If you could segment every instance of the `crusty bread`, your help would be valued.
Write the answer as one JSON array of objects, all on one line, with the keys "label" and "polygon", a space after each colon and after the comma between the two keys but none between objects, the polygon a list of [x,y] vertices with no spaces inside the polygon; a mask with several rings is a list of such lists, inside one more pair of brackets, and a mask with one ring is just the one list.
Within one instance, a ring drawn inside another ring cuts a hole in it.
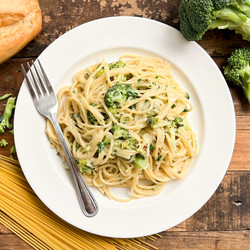
[{"label": "crusty bread", "polygon": [[24,47],[41,31],[42,27],[42,20],[41,11],[37,0],[0,0],[0,63],[1,63],[10,58]]}]

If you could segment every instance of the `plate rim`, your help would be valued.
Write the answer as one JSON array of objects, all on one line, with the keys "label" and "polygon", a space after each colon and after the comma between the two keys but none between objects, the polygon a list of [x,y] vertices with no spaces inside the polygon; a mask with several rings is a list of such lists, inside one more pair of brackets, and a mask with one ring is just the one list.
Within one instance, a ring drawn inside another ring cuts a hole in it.
[{"label": "plate rim", "polygon": [[[65,35],[69,36],[73,32],[74,32],[81,27],[85,27],[88,25],[96,24],[102,22],[106,20],[129,20],[127,19],[143,22],[155,23],[156,26],[161,25],[162,27],[166,27],[170,30],[175,31],[173,32],[179,31],[172,27],[161,22],[154,20],[146,18],[141,17],[123,16],[118,16],[116,17],[108,17],[96,19],[78,26],[67,32],[60,37],[54,41],[40,54],[38,58],[43,57],[47,54],[48,48],[50,48],[63,39],[64,39]],[[214,193],[224,177],[231,160],[233,154],[235,142],[236,131],[236,127],[235,112],[231,95],[228,95],[229,99],[231,99],[231,110],[233,117],[233,124],[231,124],[232,131],[233,129],[231,152],[228,154],[226,166],[228,167],[224,169],[224,173],[220,175],[220,181],[217,181],[217,186],[214,190],[210,195],[206,197],[205,202],[199,207],[194,211],[185,216],[183,220],[173,226],[175,226],[182,222],[191,216],[201,208],[211,197]],[[47,202],[40,198],[39,192],[36,189],[30,178],[26,168],[24,167],[25,161],[22,156],[19,155],[20,149],[20,140],[14,132],[15,145],[17,145],[17,155],[20,160],[20,164],[25,176],[36,194],[48,208],[54,212],[56,210],[52,208],[52,206],[47,204]],[[171,228],[172,226],[164,229],[163,225],[156,231],[145,230],[148,232],[146,233],[139,233],[136,235],[120,235],[116,233],[110,233],[112,232],[105,233],[97,232],[95,230],[88,228],[80,228],[86,231],[96,234],[109,237],[128,238],[139,237],[156,233],[160,232],[167,229]],[[196,46],[198,46],[207,56],[207,58],[213,65],[217,67],[217,73],[218,71],[218,67],[209,55],[205,51],[204,49],[194,42],[190,42]],[[17,103],[17,112],[21,112],[19,110],[19,96],[18,94]],[[19,93],[23,94],[24,81],[21,87]],[[17,118],[14,121],[14,129],[17,125]],[[66,220],[69,223],[75,226],[79,227],[79,225],[72,224],[70,221]],[[57,212],[56,214],[64,220],[63,216],[59,216]],[[231,94],[230,93],[229,89],[227,94]]]}]

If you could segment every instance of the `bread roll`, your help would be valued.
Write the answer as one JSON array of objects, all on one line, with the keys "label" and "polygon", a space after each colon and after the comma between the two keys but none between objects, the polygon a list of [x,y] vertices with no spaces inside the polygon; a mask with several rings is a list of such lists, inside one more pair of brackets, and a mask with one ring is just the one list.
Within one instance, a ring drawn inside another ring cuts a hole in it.
[{"label": "bread roll", "polygon": [[0,0],[0,63],[1,63],[10,58],[24,47],[41,31],[42,27],[42,20],[41,11],[37,0]]}]

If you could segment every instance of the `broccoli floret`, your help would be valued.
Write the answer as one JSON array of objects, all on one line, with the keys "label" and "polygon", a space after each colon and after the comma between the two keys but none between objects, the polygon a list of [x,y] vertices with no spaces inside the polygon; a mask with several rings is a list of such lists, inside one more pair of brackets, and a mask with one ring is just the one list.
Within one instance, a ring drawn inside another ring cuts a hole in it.
[{"label": "broccoli floret", "polygon": [[[120,61],[118,61],[114,63],[109,63],[108,65],[110,70],[112,69],[125,67],[126,65],[124,62],[119,60]],[[97,72],[96,76],[99,77],[104,73],[104,67],[103,67]],[[98,68],[100,65],[97,66],[97,67]]]},{"label": "broccoli floret", "polygon": [[2,147],[4,147],[9,144],[7,142],[5,139],[1,139],[0,142],[0,146]]},{"label": "broccoli floret", "polygon": [[5,108],[2,121],[1,120],[0,127],[0,133],[4,133],[4,130],[7,126],[7,128],[12,129],[13,125],[11,124],[10,123],[10,119],[12,115],[13,111],[15,107],[15,102],[16,98],[14,97],[10,97],[8,100],[6,105]]},{"label": "broccoli floret", "polygon": [[238,33],[242,35],[243,39],[250,41],[250,0],[182,0],[179,9],[180,29],[185,38],[192,41],[201,40],[206,31],[209,30],[218,28],[219,29],[228,29],[233,30]]},{"label": "broccoli floret", "polygon": [[166,121],[161,119],[157,117],[152,117],[148,119],[147,118],[147,122],[148,126],[152,128],[152,129],[156,129],[162,127],[168,126],[170,125],[169,121]]},{"label": "broccoli floret", "polygon": [[227,80],[238,86],[241,86],[246,97],[249,103],[250,101],[250,48],[244,47],[245,48],[240,48],[235,50],[228,59],[228,65],[226,66],[224,70],[224,74],[226,79]]},{"label": "broccoli floret", "polygon": [[138,153],[135,158],[134,162],[135,166],[142,169],[146,169],[149,165],[149,164],[146,158],[142,154]]},{"label": "broccoli floret", "polygon": [[120,61],[118,61],[114,63],[110,63],[108,64],[109,66],[110,71],[112,69],[125,67],[126,65],[124,62],[119,60]]},{"label": "broccoli floret", "polygon": [[97,125],[98,123],[97,119],[95,117],[91,111],[87,110],[87,117],[89,121],[92,125]]},{"label": "broccoli floret", "polygon": [[[129,130],[122,128],[116,125],[114,125],[112,129],[110,131],[113,135],[115,143],[115,146],[121,148],[121,149],[132,150],[136,150],[137,146],[137,142],[136,139],[132,138],[129,132]],[[109,139],[105,137],[104,141],[110,142],[110,139]]]},{"label": "broccoli floret", "polygon": [[131,137],[130,132],[129,134],[129,130],[125,129],[120,127],[115,124],[110,131],[114,136],[114,139],[123,139],[125,140]]},{"label": "broccoli floret", "polygon": [[183,119],[184,118],[178,117],[177,117],[173,120],[171,120],[171,124],[175,127],[177,128],[182,127],[184,126]]},{"label": "broccoli floret", "polygon": [[121,140],[119,139],[115,140],[115,146],[121,148],[121,149],[132,150],[136,150],[137,148],[137,141],[133,138],[128,138],[125,140]]},{"label": "broccoli floret", "polygon": [[154,106],[147,114],[147,118],[150,118],[155,116],[159,113],[156,112],[157,108]]},{"label": "broccoli floret", "polygon": [[107,107],[112,109],[116,109],[121,107],[128,98],[128,97],[132,96],[133,97],[137,97],[138,95],[138,93],[132,88],[130,84],[120,84],[118,83],[109,88],[105,95],[104,100]]},{"label": "broccoli floret", "polygon": [[77,165],[81,173],[86,173],[90,175],[94,169],[94,168],[91,161],[83,159],[84,160],[79,161]]},{"label": "broccoli floret", "polygon": [[170,128],[173,127],[178,128],[184,126],[183,122],[183,118],[179,117],[177,117],[173,120],[164,120],[157,117],[152,117],[148,119],[147,118],[147,122],[148,126],[152,128],[152,129],[156,129],[162,127],[166,127]]}]

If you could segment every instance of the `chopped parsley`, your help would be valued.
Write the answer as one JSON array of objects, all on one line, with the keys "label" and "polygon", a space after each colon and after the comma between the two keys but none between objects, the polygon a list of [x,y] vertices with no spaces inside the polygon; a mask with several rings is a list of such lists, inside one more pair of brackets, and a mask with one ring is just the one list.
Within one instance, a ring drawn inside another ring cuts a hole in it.
[{"label": "chopped parsley", "polygon": [[154,150],[155,146],[151,143],[150,144],[150,151]]},{"label": "chopped parsley", "polygon": [[158,161],[160,161],[162,157],[162,155],[158,155],[157,160]]}]

